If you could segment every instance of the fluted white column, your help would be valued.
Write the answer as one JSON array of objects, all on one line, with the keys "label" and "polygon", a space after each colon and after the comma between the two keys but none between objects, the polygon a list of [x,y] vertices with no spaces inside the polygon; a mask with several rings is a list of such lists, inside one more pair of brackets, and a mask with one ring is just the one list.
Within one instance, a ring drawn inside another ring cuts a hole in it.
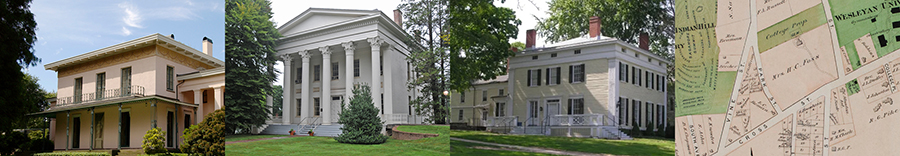
[{"label": "fluted white column", "polygon": [[[310,67],[310,53],[306,50],[298,52],[302,59],[302,69],[301,78],[302,76],[301,85],[301,95],[300,114],[302,118],[310,117],[309,113],[310,106],[309,108],[310,94],[310,82],[311,80],[309,71],[312,71]],[[289,99],[292,100],[294,99]]]},{"label": "fluted white column", "polygon": [[202,90],[200,89],[196,89],[198,90],[193,90],[194,94],[194,103],[197,104],[198,104],[198,108],[196,112],[197,112],[196,117],[196,122],[198,123],[202,121],[204,116],[203,111],[202,94]]},{"label": "fluted white column", "polygon": [[[353,87],[354,75],[354,68],[355,70],[354,61],[354,54],[355,46],[353,42],[349,42],[341,43],[344,48],[345,52],[345,78],[345,89],[344,100],[345,102],[349,102],[349,98],[353,96],[352,91]],[[349,106],[348,104],[344,106]]]},{"label": "fluted white column", "polygon": [[290,124],[292,116],[290,107],[293,97],[291,93],[293,93],[291,85],[292,80],[291,79],[291,71],[293,71],[291,66],[292,62],[292,56],[289,54],[285,54],[280,56],[282,57],[284,67],[283,76],[283,91],[282,114],[283,124]]},{"label": "fluted white column", "polygon": [[331,56],[332,52],[328,46],[324,46],[319,48],[322,54],[323,60],[323,67],[322,84],[322,101],[324,101],[320,105],[323,110],[322,115],[323,115],[322,120],[323,125],[331,125],[331,109],[332,105],[331,90],[331,75],[332,77]]},{"label": "fluted white column", "polygon": [[381,70],[380,66],[381,62],[380,57],[380,48],[383,42],[384,42],[381,38],[377,37],[373,37],[366,40],[370,43],[372,52],[371,57],[372,63],[371,68],[372,80],[370,85],[371,87],[371,97],[373,97],[373,102],[375,107],[379,109],[379,117],[383,116],[381,109],[382,102],[381,91],[382,90],[381,85]]}]

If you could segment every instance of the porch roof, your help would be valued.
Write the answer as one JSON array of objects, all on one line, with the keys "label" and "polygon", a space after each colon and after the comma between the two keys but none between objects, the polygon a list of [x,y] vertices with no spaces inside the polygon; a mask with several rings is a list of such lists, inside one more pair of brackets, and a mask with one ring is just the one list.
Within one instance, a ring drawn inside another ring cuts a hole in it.
[{"label": "porch roof", "polygon": [[153,100],[159,100],[180,105],[192,107],[199,107],[199,104],[194,104],[182,102],[164,97],[156,95],[149,95],[151,96],[135,97],[129,97],[112,100],[94,102],[76,105],[59,107],[55,107],[45,111],[29,114],[27,116],[48,117],[56,117],[52,115],[54,113],[68,111],[72,110],[85,109],[93,107],[98,107],[123,103],[140,101]]}]

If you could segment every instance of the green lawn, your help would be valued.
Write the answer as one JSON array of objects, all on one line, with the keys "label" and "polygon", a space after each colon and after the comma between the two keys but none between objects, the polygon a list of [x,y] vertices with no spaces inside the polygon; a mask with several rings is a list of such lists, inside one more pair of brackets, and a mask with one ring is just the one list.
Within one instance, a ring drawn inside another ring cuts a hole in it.
[{"label": "green lawn", "polygon": [[254,139],[269,138],[276,137],[289,136],[287,135],[228,135],[225,137],[225,141],[228,142],[232,141],[249,140]]},{"label": "green lawn", "polygon": [[472,155],[476,156],[489,155],[499,155],[522,156],[550,156],[550,154],[537,153],[521,152],[515,151],[497,150],[479,149],[469,148],[472,147],[479,146],[486,147],[490,147],[499,148],[495,146],[480,144],[451,140],[450,144],[452,145],[451,155]]},{"label": "green lawn", "polygon": [[[527,135],[506,135],[477,131],[463,131],[451,130],[451,137],[489,142],[512,145],[548,148],[560,150],[593,153],[600,153],[618,155],[674,155],[674,139],[660,139],[636,138],[633,140],[613,140],[586,138],[558,137],[549,136]],[[457,150],[457,144],[459,142],[453,141],[454,150]]]},{"label": "green lawn", "polygon": [[336,142],[332,137],[296,137],[281,139],[257,141],[251,142],[230,144],[226,145],[226,153],[229,155],[250,155],[254,156],[261,155],[449,155],[449,126],[432,126],[402,126],[397,128],[400,130],[421,133],[425,133],[440,134],[440,136],[415,140],[399,140],[389,139],[385,144],[369,145],[343,144]]}]

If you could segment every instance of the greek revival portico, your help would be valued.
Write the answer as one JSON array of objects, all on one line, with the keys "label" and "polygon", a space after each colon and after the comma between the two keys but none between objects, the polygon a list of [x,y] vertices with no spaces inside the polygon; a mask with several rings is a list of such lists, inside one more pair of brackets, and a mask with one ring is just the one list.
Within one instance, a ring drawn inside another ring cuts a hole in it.
[{"label": "greek revival portico", "polygon": [[352,95],[353,85],[364,84],[369,85],[374,106],[380,110],[380,117],[388,123],[411,123],[415,120],[409,102],[416,90],[406,87],[411,77],[410,65],[407,59],[411,47],[422,47],[412,41],[401,28],[398,21],[392,20],[378,10],[358,10],[311,8],[278,28],[283,37],[277,41],[276,49],[283,66],[282,75],[283,95],[272,95],[283,97],[282,114],[274,114],[269,123],[277,125],[300,124],[316,124],[329,125],[337,123],[341,109],[341,103],[347,103]]}]

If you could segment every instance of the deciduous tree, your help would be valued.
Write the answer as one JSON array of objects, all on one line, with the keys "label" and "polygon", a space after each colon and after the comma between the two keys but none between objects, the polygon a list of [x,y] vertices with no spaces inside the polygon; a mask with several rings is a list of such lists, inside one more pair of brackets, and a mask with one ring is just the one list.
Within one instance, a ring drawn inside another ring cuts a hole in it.
[{"label": "deciduous tree", "polygon": [[411,69],[414,73],[411,80],[408,85],[411,89],[415,89],[420,93],[411,99],[410,103],[414,108],[417,115],[428,115],[429,117],[426,122],[432,121],[438,124],[444,124],[449,111],[447,106],[448,98],[441,93],[447,89],[446,82],[449,77],[448,66],[449,68],[449,62],[446,48],[442,48],[440,34],[444,32],[443,28],[448,18],[448,14],[446,8],[449,0],[406,0],[397,7],[403,12],[404,28],[411,36],[411,41],[407,44],[418,44],[424,46],[421,48],[412,48],[408,60],[411,64]]},{"label": "deciduous tree", "polygon": [[518,27],[522,22],[516,18],[514,10],[507,8],[493,6],[494,0],[454,0],[449,2],[447,8],[449,16],[446,26],[446,35],[442,36],[450,50],[450,75],[451,89],[461,91],[469,88],[474,80],[486,80],[493,79],[500,75],[506,74],[504,61],[515,54],[510,49],[509,39],[515,39],[518,31]]},{"label": "deciduous tree", "polygon": [[228,86],[225,91],[226,127],[227,133],[248,133],[251,129],[256,128],[264,124],[270,112],[265,104],[266,95],[272,95],[271,83],[275,80],[275,72],[269,65],[274,64],[276,60],[275,41],[281,36],[270,19],[272,19],[271,2],[264,0],[227,0],[225,17],[226,49],[226,82]]},{"label": "deciduous tree", "polygon": [[33,45],[37,40],[35,32],[37,24],[34,20],[34,15],[30,10],[30,6],[31,0],[4,0],[0,2],[0,30],[0,52],[0,81],[4,82],[2,88],[0,88],[0,105],[5,109],[0,109],[0,132],[8,132],[12,130],[15,121],[20,121],[26,118],[26,114],[34,112],[35,101],[31,98],[21,98],[29,96],[27,90],[27,80],[21,69],[36,65],[41,60],[34,55]]}]

